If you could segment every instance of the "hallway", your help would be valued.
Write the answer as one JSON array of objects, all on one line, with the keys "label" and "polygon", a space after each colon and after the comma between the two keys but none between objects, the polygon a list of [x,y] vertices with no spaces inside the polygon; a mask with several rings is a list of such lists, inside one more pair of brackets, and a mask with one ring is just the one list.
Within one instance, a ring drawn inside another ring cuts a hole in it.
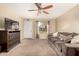
[{"label": "hallway", "polygon": [[44,40],[37,40],[27,39],[23,39],[20,44],[15,47],[8,52],[6,53],[7,52],[0,53],[0,55],[4,56],[8,55],[6,56],[56,56],[56,54],[50,46],[49,47],[48,41],[43,39]]}]

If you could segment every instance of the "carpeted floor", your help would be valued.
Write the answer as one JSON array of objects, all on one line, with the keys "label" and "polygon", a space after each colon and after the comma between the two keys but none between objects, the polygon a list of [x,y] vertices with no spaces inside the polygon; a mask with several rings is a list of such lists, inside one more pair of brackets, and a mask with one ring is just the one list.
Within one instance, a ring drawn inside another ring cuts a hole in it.
[{"label": "carpeted floor", "polygon": [[44,39],[42,40],[37,39],[39,40],[34,39],[36,40],[30,39],[23,39],[20,44],[15,47],[8,52],[6,52],[0,53],[0,56],[56,56],[56,54],[54,50],[50,47],[47,40]]}]

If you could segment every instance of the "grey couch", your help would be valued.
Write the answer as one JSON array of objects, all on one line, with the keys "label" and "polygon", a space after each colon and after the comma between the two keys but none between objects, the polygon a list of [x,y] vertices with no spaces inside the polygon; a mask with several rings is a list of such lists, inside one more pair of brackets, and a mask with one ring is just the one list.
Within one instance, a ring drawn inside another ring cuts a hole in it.
[{"label": "grey couch", "polygon": [[53,36],[53,33],[50,33],[48,36],[48,41],[50,45],[50,47],[54,49],[54,50],[57,54],[59,56],[63,56],[68,55],[66,56],[71,56],[75,55],[75,49],[67,46],[66,44],[70,44],[71,41],[73,37],[79,35],[78,33],[74,33],[64,32],[59,32],[58,31],[57,36]]}]

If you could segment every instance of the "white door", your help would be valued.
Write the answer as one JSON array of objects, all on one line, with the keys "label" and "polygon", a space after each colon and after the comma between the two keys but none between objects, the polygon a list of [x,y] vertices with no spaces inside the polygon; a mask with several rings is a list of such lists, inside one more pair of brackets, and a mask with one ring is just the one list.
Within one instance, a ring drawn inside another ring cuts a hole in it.
[{"label": "white door", "polygon": [[32,38],[32,28],[33,30],[32,25],[32,21],[30,20],[24,20],[24,38]]}]

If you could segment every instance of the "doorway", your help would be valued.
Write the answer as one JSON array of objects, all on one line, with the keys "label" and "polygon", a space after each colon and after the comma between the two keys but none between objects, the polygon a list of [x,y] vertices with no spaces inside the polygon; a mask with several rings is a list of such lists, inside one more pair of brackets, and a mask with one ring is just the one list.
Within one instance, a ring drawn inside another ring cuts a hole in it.
[{"label": "doorway", "polygon": [[40,38],[38,39],[47,39],[48,33],[48,21],[38,21],[37,25],[38,23],[37,28],[37,34],[38,32],[37,36]]}]

